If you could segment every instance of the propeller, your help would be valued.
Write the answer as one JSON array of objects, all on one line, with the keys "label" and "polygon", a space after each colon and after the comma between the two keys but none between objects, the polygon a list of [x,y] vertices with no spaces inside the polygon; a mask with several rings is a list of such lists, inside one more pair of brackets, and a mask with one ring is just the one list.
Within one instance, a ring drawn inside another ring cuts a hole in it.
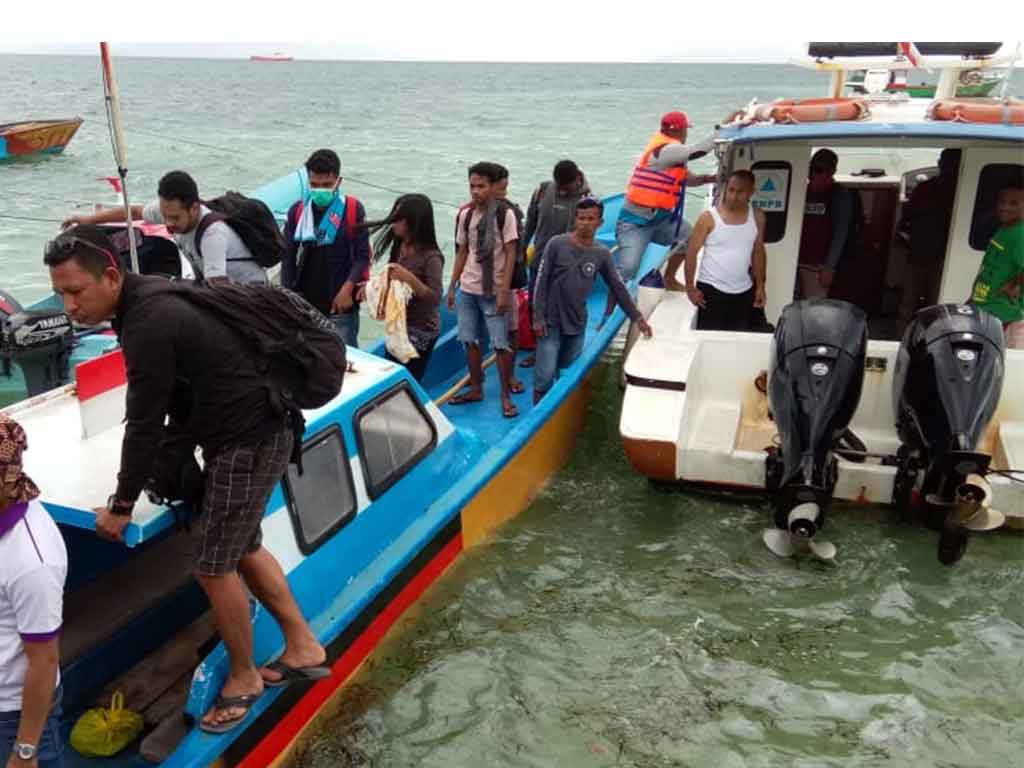
[{"label": "propeller", "polygon": [[793,557],[801,550],[809,551],[814,557],[824,561],[833,561],[837,553],[837,547],[830,542],[820,541],[815,538],[806,539],[792,534],[788,531],[775,528],[763,530],[762,540],[770,551],[777,556],[785,558]]}]

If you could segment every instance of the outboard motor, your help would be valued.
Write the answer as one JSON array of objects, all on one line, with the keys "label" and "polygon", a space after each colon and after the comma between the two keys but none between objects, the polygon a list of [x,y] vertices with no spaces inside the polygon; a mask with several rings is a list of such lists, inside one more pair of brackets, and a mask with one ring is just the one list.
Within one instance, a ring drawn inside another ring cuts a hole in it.
[{"label": "outboard motor", "polygon": [[859,402],[864,375],[867,338],[866,316],[862,310],[846,302],[826,299],[795,302],[784,308],[773,338],[768,398],[780,439],[779,451],[766,461],[766,485],[773,494],[776,529],[765,530],[762,538],[776,555],[787,557],[804,548],[820,559],[830,560],[836,555],[835,545],[815,539],[824,522],[824,514],[832,496],[838,471],[833,449],[838,439],[845,434]]},{"label": "outboard motor", "polygon": [[74,335],[71,319],[61,310],[26,310],[6,292],[0,291],[0,373],[9,377],[13,373],[12,364],[16,363],[23,372],[28,396],[33,396],[67,383],[70,377],[69,363]]},{"label": "outboard motor", "polygon": [[893,398],[897,430],[902,444],[897,479],[894,489],[894,505],[908,508],[910,495],[917,484],[919,470],[925,470],[921,488],[926,510],[942,524],[937,558],[944,564],[953,565],[964,555],[970,530],[989,530],[1001,526],[1006,518],[988,506],[992,494],[984,477],[989,468],[990,456],[977,451],[977,446],[999,403],[1004,372],[1004,338],[999,320],[971,305],[946,304],[920,309],[904,333],[893,379]]}]

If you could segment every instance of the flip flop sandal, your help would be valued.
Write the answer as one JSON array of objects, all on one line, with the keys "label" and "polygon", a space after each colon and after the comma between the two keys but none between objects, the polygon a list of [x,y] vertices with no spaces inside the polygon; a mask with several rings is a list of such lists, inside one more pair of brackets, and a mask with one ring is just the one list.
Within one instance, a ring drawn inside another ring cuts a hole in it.
[{"label": "flip flop sandal", "polygon": [[482,395],[478,398],[470,396],[468,393],[460,393],[448,400],[447,404],[456,406],[482,402],[484,398]]},{"label": "flip flop sandal", "polygon": [[285,687],[294,682],[307,682],[319,680],[330,676],[331,672],[330,667],[320,666],[293,667],[279,660],[265,665],[265,669],[278,673],[281,677],[277,680],[269,680],[264,677],[264,685],[273,688]]},{"label": "flip flop sandal", "polygon": [[503,406],[502,410],[504,418],[516,418],[519,414],[518,409],[514,403],[510,403],[509,406]]},{"label": "flip flop sandal", "polygon": [[247,694],[231,697],[218,696],[213,705],[215,710],[242,709],[242,714],[229,720],[210,723],[201,720],[199,726],[200,730],[213,734],[222,734],[231,731],[246,719],[252,707],[261,696],[261,694]]},{"label": "flip flop sandal", "polygon": [[516,380],[510,387],[510,392],[513,394],[521,394],[525,391],[525,387],[522,382]]},{"label": "flip flop sandal", "polygon": [[530,368],[534,366],[536,361],[536,358],[534,354],[531,354],[519,362],[519,367],[524,368]]}]

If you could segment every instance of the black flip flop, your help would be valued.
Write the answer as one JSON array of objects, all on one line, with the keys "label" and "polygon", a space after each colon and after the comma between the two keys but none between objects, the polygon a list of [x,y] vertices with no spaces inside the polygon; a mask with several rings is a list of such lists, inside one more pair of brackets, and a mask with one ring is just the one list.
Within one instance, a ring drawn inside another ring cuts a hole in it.
[{"label": "black flip flop", "polygon": [[281,675],[280,679],[273,681],[263,678],[265,686],[276,688],[284,687],[294,682],[309,682],[319,680],[330,676],[331,672],[330,667],[319,666],[293,667],[279,660],[268,664],[263,668],[276,672]]},{"label": "black flip flop", "polygon": [[213,734],[223,734],[232,730],[245,720],[256,701],[261,697],[262,693],[257,694],[246,694],[230,697],[218,696],[213,705],[214,710],[222,710],[239,708],[243,710],[242,714],[229,720],[211,723],[200,720],[199,727],[202,731]]}]

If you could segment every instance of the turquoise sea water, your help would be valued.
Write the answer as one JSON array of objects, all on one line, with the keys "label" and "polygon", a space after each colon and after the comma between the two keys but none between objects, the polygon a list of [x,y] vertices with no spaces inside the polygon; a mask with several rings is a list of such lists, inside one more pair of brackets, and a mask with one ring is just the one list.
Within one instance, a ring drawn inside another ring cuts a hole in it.
[{"label": "turquoise sea water", "polygon": [[[618,443],[618,353],[613,351],[598,375],[587,428],[572,464],[551,482],[530,509],[457,564],[344,697],[341,715],[302,759],[305,766],[979,766],[1020,765],[1024,732],[1024,539],[1003,535],[975,537],[962,564],[949,570],[936,563],[934,533],[900,523],[883,510],[840,507],[830,517],[827,535],[840,546],[837,566],[779,561],[758,540],[769,514],[763,500],[656,491],[628,468]],[[152,194],[160,174],[175,167],[191,171],[207,196],[231,187],[245,190],[292,170],[318,145],[336,148],[350,177],[456,204],[466,197],[465,168],[476,159],[500,160],[512,170],[512,196],[523,200],[561,157],[577,159],[599,193],[617,192],[662,111],[684,107],[696,124],[694,139],[748,99],[821,95],[826,78],[793,67],[716,65],[499,65],[300,62],[278,65],[234,61],[119,59],[118,65],[129,147],[130,189],[139,201]],[[83,114],[87,121],[63,156],[0,166],[0,215],[59,220],[75,206],[114,200],[102,177],[114,172],[102,109],[98,61],[86,58],[0,56],[0,121]],[[56,223],[0,217],[0,284],[22,299],[38,298],[48,290],[40,252]],[[351,181],[346,191],[363,199],[372,217],[386,213],[395,194]],[[438,204],[438,227],[451,257],[452,208]]]}]

